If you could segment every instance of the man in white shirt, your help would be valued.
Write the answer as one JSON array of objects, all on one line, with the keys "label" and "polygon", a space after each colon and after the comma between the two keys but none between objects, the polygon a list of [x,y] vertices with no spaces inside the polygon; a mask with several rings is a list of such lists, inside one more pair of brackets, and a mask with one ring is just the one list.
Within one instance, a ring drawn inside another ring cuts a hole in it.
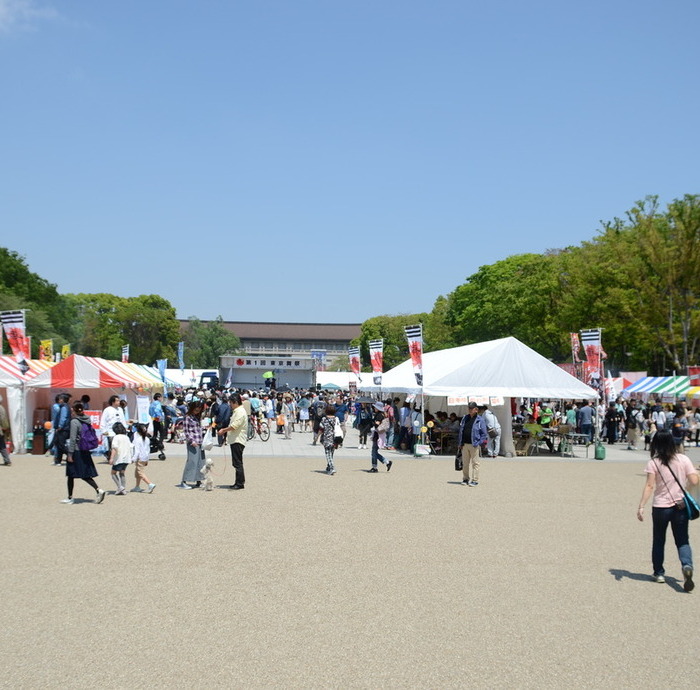
[{"label": "man in white shirt", "polygon": [[499,422],[494,413],[488,409],[487,405],[483,405],[478,408],[483,418],[487,428],[488,440],[486,448],[488,457],[494,458],[499,456],[500,451],[501,433],[501,427]]},{"label": "man in white shirt", "polygon": [[115,423],[120,422],[126,427],[127,423],[120,405],[120,399],[118,395],[112,395],[109,399],[108,405],[103,411],[100,422],[100,431],[103,437],[107,438],[108,450],[111,451],[112,441],[115,435],[113,428]]}]

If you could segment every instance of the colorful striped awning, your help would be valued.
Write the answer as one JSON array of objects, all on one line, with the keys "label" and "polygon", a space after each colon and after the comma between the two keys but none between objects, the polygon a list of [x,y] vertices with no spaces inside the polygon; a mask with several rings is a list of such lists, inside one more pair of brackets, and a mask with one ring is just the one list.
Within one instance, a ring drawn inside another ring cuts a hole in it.
[{"label": "colorful striped awning", "polygon": [[57,364],[51,369],[35,376],[26,382],[29,387],[61,388],[66,389],[115,388],[136,388],[163,389],[162,381],[151,376],[137,365],[133,364],[107,360],[95,357],[88,357],[74,354]]}]

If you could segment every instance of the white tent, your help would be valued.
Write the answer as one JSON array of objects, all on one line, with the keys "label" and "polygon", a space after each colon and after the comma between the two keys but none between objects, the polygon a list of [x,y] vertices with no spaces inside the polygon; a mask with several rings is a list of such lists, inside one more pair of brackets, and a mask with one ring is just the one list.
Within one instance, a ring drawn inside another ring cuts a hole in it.
[{"label": "white tent", "polygon": [[502,404],[492,406],[492,410],[500,422],[502,429],[501,451],[508,455],[515,453],[512,438],[512,421],[509,398],[574,399],[594,399],[598,397],[597,392],[513,337],[501,339],[423,354],[423,388],[417,385],[411,359],[383,374],[381,386],[374,385],[369,374],[359,386],[360,390],[372,393],[421,393],[427,397],[426,406],[434,412],[448,404],[460,405],[463,413],[468,399],[479,398],[487,402],[494,397],[501,400]]},{"label": "white tent", "polygon": [[[361,383],[353,372],[340,372],[320,371],[316,373],[316,381],[318,385],[324,386],[330,384],[336,385],[345,390],[349,390],[349,383],[354,382],[359,389],[361,387]],[[372,374],[368,373],[362,378],[371,383],[372,378]]]},{"label": "white tent", "polygon": [[[438,397],[481,397],[488,396],[541,398],[548,399],[593,399],[597,397],[597,392],[513,337],[501,339],[426,353],[423,356],[423,395]],[[364,377],[359,389],[369,392],[421,393],[421,387],[417,385],[410,359],[383,374],[381,386],[373,385],[371,376]]]}]

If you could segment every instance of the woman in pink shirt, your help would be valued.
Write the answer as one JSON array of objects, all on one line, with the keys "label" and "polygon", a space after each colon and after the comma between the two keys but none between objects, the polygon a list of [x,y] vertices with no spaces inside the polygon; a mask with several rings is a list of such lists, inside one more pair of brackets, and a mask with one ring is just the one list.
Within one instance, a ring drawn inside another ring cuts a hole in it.
[{"label": "woman in pink shirt", "polygon": [[651,458],[645,469],[647,478],[637,513],[638,520],[643,521],[644,507],[653,491],[652,513],[653,533],[652,557],[654,582],[665,583],[664,552],[667,528],[670,523],[682,568],[685,592],[690,592],[694,588],[692,554],[688,534],[688,518],[681,487],[698,485],[698,475],[688,456],[676,452],[676,446],[670,431],[658,431],[651,440]]}]

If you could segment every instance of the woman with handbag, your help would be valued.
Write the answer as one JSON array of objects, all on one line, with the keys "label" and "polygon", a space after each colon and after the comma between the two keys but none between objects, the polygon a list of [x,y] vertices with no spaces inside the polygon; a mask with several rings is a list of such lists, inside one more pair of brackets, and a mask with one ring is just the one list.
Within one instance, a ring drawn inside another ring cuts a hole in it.
[{"label": "woman with handbag", "polygon": [[[204,405],[199,399],[189,403],[188,411],[184,419],[184,433],[186,444],[187,457],[181,483],[178,488],[187,489],[198,488],[201,484],[202,470],[205,464],[205,453],[202,446],[204,439],[204,432],[201,418]],[[195,487],[190,486],[190,482],[195,482]]]},{"label": "woman with handbag", "polygon": [[653,437],[651,444],[651,457],[645,469],[647,476],[636,517],[643,522],[645,504],[653,492],[652,512],[653,534],[652,554],[653,572],[653,581],[660,583],[665,582],[664,551],[667,528],[670,522],[682,569],[685,591],[690,592],[694,588],[692,554],[688,536],[689,517],[686,500],[685,485],[698,486],[698,475],[689,458],[685,455],[677,453],[673,436],[667,431],[659,430]]},{"label": "woman with handbag", "polygon": [[321,442],[324,448],[327,464],[326,473],[333,476],[336,472],[334,465],[334,451],[339,443],[342,442],[342,431],[338,418],[335,416],[336,410],[334,406],[330,404],[325,407],[325,416],[321,418],[319,425],[321,438]]}]

